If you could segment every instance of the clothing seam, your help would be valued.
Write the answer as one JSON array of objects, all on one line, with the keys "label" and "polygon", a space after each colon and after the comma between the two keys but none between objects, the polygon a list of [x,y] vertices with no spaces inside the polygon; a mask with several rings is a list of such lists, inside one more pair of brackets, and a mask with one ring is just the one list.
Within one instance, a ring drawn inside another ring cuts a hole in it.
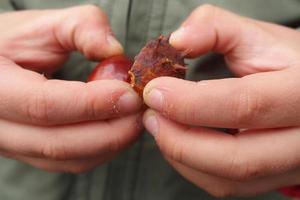
[{"label": "clothing seam", "polygon": [[[112,19],[113,15],[114,10],[113,12],[114,8],[113,10],[115,4],[115,0],[111,0],[109,1],[110,3],[108,5],[107,11],[106,15],[107,14],[109,19]],[[101,3],[101,0],[100,1]]]},{"label": "clothing seam", "polygon": [[127,9],[126,18],[126,26],[125,39],[124,43],[125,43],[124,45],[125,51],[128,47],[129,34],[130,28],[129,28],[130,26],[130,22],[132,7],[132,0],[128,0],[129,5],[128,5]]},{"label": "clothing seam", "polygon": [[[144,133],[141,138],[137,147],[136,164],[135,169],[136,169],[134,174],[132,178],[133,178],[132,185],[133,186],[130,192],[130,200],[134,200],[134,196],[136,189],[137,179],[138,181],[140,167],[141,157],[143,149],[144,141],[144,135],[145,137]],[[150,9],[148,11],[147,22],[148,20],[147,30],[144,39],[145,43],[149,38],[150,32],[151,19],[153,11],[154,1],[155,0],[152,0],[151,3]]]},{"label": "clothing seam", "polygon": [[18,5],[14,0],[9,0],[10,5],[11,5],[14,10],[24,10],[24,5],[23,7]]},{"label": "clothing seam", "polygon": [[89,172],[91,173],[87,173],[87,184],[86,182],[87,186],[87,190],[86,197],[87,200],[91,200],[92,185],[92,179],[94,172],[94,171]]},{"label": "clothing seam", "polygon": [[[110,179],[112,171],[112,164],[114,163],[110,162],[107,167],[107,174],[105,182],[103,197],[104,200],[108,200],[110,191],[110,186],[111,188],[110,183],[111,183]],[[108,6],[108,10],[107,8],[109,19],[112,19],[113,15],[113,9],[115,2],[115,0],[111,0],[109,5]]]},{"label": "clothing seam", "polygon": [[132,182],[132,188],[130,192],[130,200],[134,200],[134,196],[137,186],[138,179],[139,175],[140,166],[141,162],[141,158],[144,144],[144,134],[141,138],[137,147],[137,152],[135,156],[136,160],[136,164],[132,181],[131,184]]},{"label": "clothing seam", "polygon": [[160,28],[160,30],[159,30],[161,34],[163,34],[164,26],[165,28],[166,16],[167,6],[169,1],[167,0],[165,0],[163,6],[164,7],[163,10],[162,22]]},{"label": "clothing seam", "polygon": [[106,200],[108,200],[109,192],[110,192],[109,190],[110,182],[110,178],[109,178],[111,175],[112,167],[112,163],[109,163],[107,166],[107,173],[106,180],[103,182],[105,182],[104,189],[103,199]]},{"label": "clothing seam", "polygon": [[70,176],[70,185],[68,187],[66,192],[61,199],[62,200],[64,200],[69,199],[69,198],[74,190],[75,188],[76,190],[76,183],[77,177],[75,175],[69,174],[65,174],[65,173],[62,175]]},{"label": "clothing seam", "polygon": [[148,34],[145,34],[144,41],[145,42],[149,39],[150,31],[151,17],[152,12],[154,4],[154,0],[152,0],[151,3],[151,4],[148,16],[147,17],[148,24],[147,26],[147,30],[146,33]]}]

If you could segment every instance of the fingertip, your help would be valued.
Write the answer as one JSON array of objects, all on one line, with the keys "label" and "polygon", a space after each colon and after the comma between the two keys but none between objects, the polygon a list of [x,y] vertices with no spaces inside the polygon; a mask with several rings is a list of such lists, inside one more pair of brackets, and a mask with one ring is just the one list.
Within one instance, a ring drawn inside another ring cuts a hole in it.
[{"label": "fingertip", "polygon": [[145,100],[144,98],[146,104],[150,107],[156,110],[162,110],[163,106],[164,98],[163,93],[158,89],[152,89],[146,96]]},{"label": "fingertip", "polygon": [[90,33],[90,37],[92,37],[96,39],[95,41],[90,41],[89,37],[85,39],[85,43],[81,45],[84,47],[82,48],[83,52],[88,59],[97,61],[114,56],[123,54],[123,48],[122,46],[116,38],[110,33],[105,33],[101,30],[97,30],[92,33]]},{"label": "fingertip", "polygon": [[182,82],[176,82],[182,80],[177,78],[171,77],[160,77],[155,79],[154,79],[149,82],[144,89],[143,96],[144,101],[149,107],[158,111],[166,111],[166,105],[171,102],[168,102],[167,103],[167,99],[171,101],[173,100],[169,98],[170,94],[174,93],[176,90],[176,85],[180,84]]},{"label": "fingertip", "polygon": [[130,85],[122,81],[116,80],[95,80],[97,81],[87,82],[90,86],[91,90],[89,93],[94,93],[91,98],[95,101],[100,104],[106,105],[107,109],[112,109],[113,113],[119,116],[122,116],[136,113],[140,111],[143,104],[142,100],[139,96],[130,86]]},{"label": "fingertip", "polygon": [[109,34],[110,35],[107,35],[106,39],[108,46],[107,50],[103,56],[104,57],[106,58],[109,57],[116,55],[120,55],[123,54],[124,51],[122,46],[118,40],[113,36]]},{"label": "fingertip", "polygon": [[135,92],[131,90],[128,90],[122,94],[119,98],[117,103],[117,107],[119,111],[120,110],[125,113],[131,113],[139,111],[142,105],[142,102],[140,98]]},{"label": "fingertip", "polygon": [[167,77],[160,77],[153,79],[147,83],[143,91],[143,97],[145,98],[149,93],[152,89],[156,88],[167,89],[168,83],[169,82],[171,81],[169,80],[178,79],[173,77],[169,77],[165,76]]},{"label": "fingertip", "polygon": [[185,27],[183,26],[181,26],[181,27],[171,34],[169,41],[170,44],[177,49],[183,49],[184,47],[184,40],[187,34],[187,31]]},{"label": "fingertip", "polygon": [[160,90],[162,89],[156,86],[160,84],[156,81],[160,81],[156,79],[149,82],[144,89],[143,93],[143,97],[145,104],[149,106],[151,108],[157,110],[161,110],[163,106],[164,99],[163,92]]},{"label": "fingertip", "polygon": [[169,42],[172,46],[178,50],[182,51],[184,55],[184,57],[188,58],[192,58],[196,56],[197,56],[197,52],[196,52],[199,39],[198,31],[193,27],[189,25],[182,25],[181,27],[171,34],[169,41]]},{"label": "fingertip", "polygon": [[85,6],[81,6],[75,9],[81,9],[75,14],[70,14],[68,10],[68,19],[59,21],[60,25],[58,31],[60,34],[56,35],[60,36],[62,41],[67,39],[68,43],[66,46],[70,46],[67,50],[80,50],[88,59],[98,61],[104,58],[110,57],[115,55],[119,55],[123,53],[123,47],[113,34],[110,26],[109,21],[105,13],[100,9],[96,6],[92,5]]},{"label": "fingertip", "polygon": [[146,84],[146,85],[143,91],[143,99],[145,100],[147,97],[149,93],[154,86],[155,79],[152,80]]}]

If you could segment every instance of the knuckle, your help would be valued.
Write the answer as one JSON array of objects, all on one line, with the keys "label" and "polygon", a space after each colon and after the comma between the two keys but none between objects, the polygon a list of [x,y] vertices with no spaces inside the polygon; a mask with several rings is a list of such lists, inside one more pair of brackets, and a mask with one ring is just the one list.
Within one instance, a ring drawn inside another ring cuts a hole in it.
[{"label": "knuckle", "polygon": [[252,166],[248,164],[249,165],[243,166],[244,167],[240,169],[240,171],[236,174],[236,178],[235,180],[242,182],[250,181],[259,177],[261,177],[262,173],[261,168],[256,166]]},{"label": "knuckle", "polygon": [[248,87],[249,88],[245,87],[242,89],[240,89],[233,101],[233,109],[235,112],[235,116],[232,117],[237,121],[235,123],[240,126],[244,127],[248,127],[248,126],[253,124],[254,120],[255,122],[258,116],[262,113],[263,113],[267,106],[264,102],[261,97],[261,94],[259,93],[255,90]]},{"label": "knuckle", "polygon": [[102,109],[100,104],[96,97],[93,94],[92,96],[88,96],[88,100],[86,102],[85,110],[86,110],[85,112],[88,118],[91,119],[99,119],[101,115],[101,111]]},{"label": "knuckle", "polygon": [[58,140],[49,139],[45,145],[43,147],[41,153],[42,156],[48,159],[53,160],[62,160],[62,161],[70,159],[69,158],[68,153],[66,149],[66,146],[61,142],[56,141]]},{"label": "knuckle", "polygon": [[188,83],[184,86],[191,89],[183,96],[181,96],[177,94],[166,94],[165,96],[167,97],[163,104],[162,113],[165,116],[169,118],[179,120],[179,121],[192,123],[198,121],[200,117],[199,112],[199,102],[197,98],[197,94],[196,96],[195,93],[190,91],[197,91],[197,83]]},{"label": "knuckle", "polygon": [[210,13],[215,11],[217,7],[211,4],[205,4],[200,6],[199,5],[198,10],[199,12],[208,13]]},{"label": "knuckle", "polygon": [[176,140],[175,141],[171,147],[170,150],[170,157],[175,160],[179,162],[180,163],[184,162],[183,161],[183,149],[185,149],[181,147],[183,146],[178,144],[179,142],[180,141]]},{"label": "knuckle", "polygon": [[101,12],[100,8],[93,4],[86,4],[88,5],[84,5],[79,8],[84,12],[88,14],[96,14],[101,13]]},{"label": "knuckle", "polygon": [[[87,4],[89,5],[85,5],[80,7],[81,11],[79,14],[80,18],[83,19],[82,17],[84,16],[85,18],[86,20],[86,18],[91,19],[95,19],[95,17],[98,19],[105,19],[106,21],[107,17],[103,11],[97,6],[93,4]],[[83,12],[84,14],[83,16],[82,14]]]},{"label": "knuckle", "polygon": [[184,148],[179,140],[174,138],[170,138],[166,136],[161,136],[163,135],[169,135],[167,134],[159,134],[160,136],[156,138],[158,144],[162,152],[166,155],[171,159],[176,161],[180,163],[184,162],[183,161]]},{"label": "knuckle", "polygon": [[258,177],[260,177],[260,171],[259,169],[255,167],[251,167],[248,165],[243,165],[238,168],[237,169],[235,173],[233,173],[232,180],[238,181],[241,182],[245,182],[250,181]]},{"label": "knuckle", "polygon": [[219,11],[219,8],[213,5],[209,4],[205,4],[200,6],[196,9],[196,14],[201,18],[209,21],[213,21],[217,15]]},{"label": "knuckle", "polygon": [[113,138],[109,144],[109,149],[110,153],[113,153],[121,151],[123,144],[122,146],[121,140],[118,136],[115,138]]},{"label": "knuckle", "polygon": [[193,123],[193,122],[197,121],[198,118],[196,110],[197,110],[195,106],[197,106],[196,103],[197,102],[186,102],[188,103],[184,103],[183,106],[184,109],[182,114],[177,115],[180,116],[181,116],[185,119],[182,120],[185,122],[189,122]]},{"label": "knuckle", "polygon": [[28,98],[27,103],[24,104],[26,107],[27,116],[30,120],[32,123],[41,124],[45,124],[45,125],[49,124],[50,113],[51,113],[54,106],[54,102],[51,101],[51,99],[47,93],[42,89],[40,89],[37,93],[33,95]]},{"label": "knuckle", "polygon": [[[110,27],[108,18],[105,12],[95,5],[87,5],[80,7],[80,9],[76,16],[75,23],[77,28],[74,31],[74,38],[77,38],[77,42],[76,45],[84,55],[87,59],[94,60],[99,60],[99,56],[104,57],[108,51],[108,44],[107,35],[111,34],[112,31]],[[96,38],[92,43],[91,38]]]},{"label": "knuckle", "polygon": [[[196,123],[200,120],[200,117],[198,108],[200,107],[197,95],[196,96],[194,92],[190,92],[186,94],[184,101],[182,101],[183,107],[182,105],[183,111],[183,113],[178,113],[180,114],[176,116],[181,116],[183,117],[183,121],[187,122]],[[190,85],[191,91],[197,91],[199,87],[200,82],[195,82],[197,83],[192,83],[192,85]],[[181,109],[176,108],[175,111]]]},{"label": "knuckle", "polygon": [[255,164],[246,159],[240,157],[240,156],[236,156],[232,158],[229,163],[227,169],[228,178],[235,181],[242,182],[246,182],[252,180],[261,176],[263,171],[261,165]]},{"label": "knuckle", "polygon": [[196,101],[190,101],[190,94],[187,94],[182,102],[183,103],[179,102],[183,105],[179,108],[181,109],[175,108],[174,110],[175,116],[177,116],[183,120],[185,122],[190,122],[195,121],[196,115],[195,107],[197,103]]}]

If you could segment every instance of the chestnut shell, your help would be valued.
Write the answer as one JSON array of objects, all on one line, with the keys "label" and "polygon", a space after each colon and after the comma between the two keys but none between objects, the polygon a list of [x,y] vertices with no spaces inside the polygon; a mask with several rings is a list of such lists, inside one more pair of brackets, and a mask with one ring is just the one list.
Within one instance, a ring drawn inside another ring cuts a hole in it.
[{"label": "chestnut shell", "polygon": [[162,35],[156,39],[150,41],[144,46],[140,52],[136,57],[133,65],[129,72],[130,78],[130,83],[133,88],[142,96],[144,88],[148,82],[155,78],[163,76],[170,76],[180,78],[184,78],[186,73],[186,69],[184,59],[185,54],[177,50],[169,44],[169,38]]}]

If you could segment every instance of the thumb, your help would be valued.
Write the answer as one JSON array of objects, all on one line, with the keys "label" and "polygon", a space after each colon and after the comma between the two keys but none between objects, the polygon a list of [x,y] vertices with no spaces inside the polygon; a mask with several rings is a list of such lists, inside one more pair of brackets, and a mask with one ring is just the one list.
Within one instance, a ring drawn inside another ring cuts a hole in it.
[{"label": "thumb", "polygon": [[226,11],[211,5],[205,5],[199,7],[193,11],[189,17],[184,21],[180,28],[171,35],[170,39],[170,43],[175,47],[181,49],[185,49],[189,51],[192,57],[211,51],[217,51],[223,53],[227,52],[236,46],[236,44],[240,41],[241,35],[241,31],[242,18],[238,16]]},{"label": "thumb", "polygon": [[297,31],[281,26],[273,24],[250,19],[243,17],[217,7],[209,5],[205,5],[197,8],[183,23],[180,28],[171,35],[170,42],[175,48],[189,52],[189,57],[195,57],[213,51],[225,54],[225,58],[231,69],[236,73],[243,76],[244,75],[265,71],[281,70],[291,63],[298,62],[292,57],[299,58],[297,51],[299,51],[300,35]]},{"label": "thumb", "polygon": [[123,50],[122,46],[116,39],[113,34],[106,15],[101,9],[96,6],[92,5],[81,6],[73,7],[65,9],[58,19],[57,23],[58,23],[54,30],[58,41],[59,41],[63,48],[70,50],[78,50],[82,52],[88,59],[97,60],[115,55],[122,54]]}]

